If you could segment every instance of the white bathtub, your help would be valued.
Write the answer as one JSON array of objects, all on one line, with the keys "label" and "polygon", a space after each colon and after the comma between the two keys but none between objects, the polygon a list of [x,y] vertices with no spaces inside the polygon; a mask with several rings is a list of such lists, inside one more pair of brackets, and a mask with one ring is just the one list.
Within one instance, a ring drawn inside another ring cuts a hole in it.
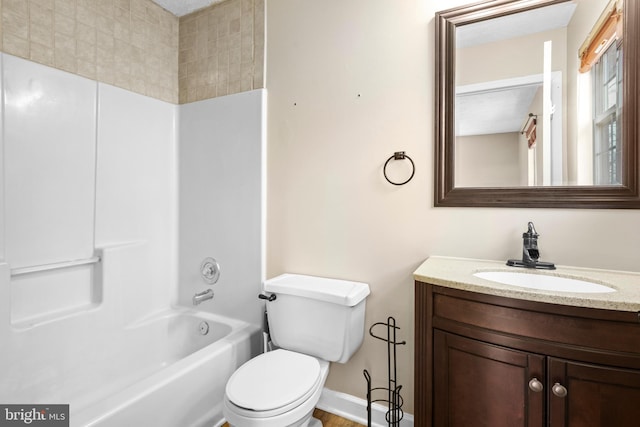
[{"label": "white bathtub", "polygon": [[[222,404],[225,384],[230,375],[243,363],[260,351],[262,336],[255,325],[187,308],[175,308],[157,314],[115,331],[100,326],[102,322],[83,322],[84,316],[73,316],[65,321],[66,334],[57,336],[59,342],[53,343],[47,336],[47,330],[51,331],[52,325],[42,325],[14,333],[12,348],[18,351],[9,361],[11,368],[0,387],[0,396],[4,399],[2,403],[43,404],[70,404],[70,426],[75,427],[87,426],[106,427],[147,426],[162,427],[217,426],[222,424]],[[205,321],[210,330],[205,336],[200,333],[200,323]],[[44,344],[37,350],[38,339]]]}]

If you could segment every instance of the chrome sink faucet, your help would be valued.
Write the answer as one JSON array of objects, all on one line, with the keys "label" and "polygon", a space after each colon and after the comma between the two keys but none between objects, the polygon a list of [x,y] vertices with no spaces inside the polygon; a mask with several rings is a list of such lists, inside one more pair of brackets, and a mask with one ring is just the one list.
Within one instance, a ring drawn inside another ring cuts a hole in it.
[{"label": "chrome sink faucet", "polygon": [[538,247],[538,239],[539,235],[536,231],[533,222],[528,222],[528,228],[526,232],[522,234],[523,240],[522,260],[509,259],[506,264],[510,266],[529,268],[542,269],[555,269],[555,265],[552,263],[539,261],[540,254]]},{"label": "chrome sink faucet", "polygon": [[539,234],[536,231],[533,223],[528,221],[528,228],[527,232],[523,233],[523,254],[522,261],[525,265],[534,267],[539,258],[538,241]]},{"label": "chrome sink faucet", "polygon": [[214,294],[213,290],[209,289],[208,290],[197,293],[193,296],[193,304],[196,305],[200,304],[200,303],[213,298]]}]

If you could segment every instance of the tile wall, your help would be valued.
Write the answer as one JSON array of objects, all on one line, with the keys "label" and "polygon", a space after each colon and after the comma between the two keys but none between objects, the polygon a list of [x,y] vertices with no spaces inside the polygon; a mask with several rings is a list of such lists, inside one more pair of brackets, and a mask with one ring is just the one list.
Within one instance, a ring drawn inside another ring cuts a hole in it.
[{"label": "tile wall", "polygon": [[260,88],[264,88],[264,0],[229,0],[185,16],[180,19],[179,44],[179,83],[180,103],[191,102]]},{"label": "tile wall", "polygon": [[164,101],[175,103],[184,103],[263,87],[264,41],[264,0],[229,0],[178,19],[151,0],[0,0],[0,51]]},{"label": "tile wall", "polygon": [[176,103],[178,99],[177,74],[178,19],[150,0],[2,0],[1,40],[3,52],[159,99]]}]

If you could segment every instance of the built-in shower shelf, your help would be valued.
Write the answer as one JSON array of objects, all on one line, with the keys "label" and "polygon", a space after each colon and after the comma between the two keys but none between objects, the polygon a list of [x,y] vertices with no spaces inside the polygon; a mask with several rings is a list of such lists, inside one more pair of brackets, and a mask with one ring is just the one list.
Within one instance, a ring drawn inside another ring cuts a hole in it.
[{"label": "built-in shower shelf", "polygon": [[40,272],[59,269],[73,267],[90,264],[94,264],[100,262],[100,257],[96,256],[90,258],[77,260],[67,261],[56,263],[46,264],[33,266],[14,268],[11,269],[10,273],[12,277],[27,274]]},{"label": "built-in shower shelf", "polygon": [[53,320],[66,317],[74,313],[89,310],[102,302],[102,284],[101,251],[97,251],[94,257],[25,267],[14,268],[10,270],[10,303],[11,323],[14,328],[26,328]]}]

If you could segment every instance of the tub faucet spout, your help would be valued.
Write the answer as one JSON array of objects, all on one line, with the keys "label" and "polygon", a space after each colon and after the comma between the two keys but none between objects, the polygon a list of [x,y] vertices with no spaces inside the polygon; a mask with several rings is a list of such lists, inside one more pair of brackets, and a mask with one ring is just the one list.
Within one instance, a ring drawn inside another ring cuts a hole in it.
[{"label": "tub faucet spout", "polygon": [[193,305],[197,305],[204,301],[214,298],[214,294],[213,290],[209,289],[208,290],[197,293],[193,296]]}]

